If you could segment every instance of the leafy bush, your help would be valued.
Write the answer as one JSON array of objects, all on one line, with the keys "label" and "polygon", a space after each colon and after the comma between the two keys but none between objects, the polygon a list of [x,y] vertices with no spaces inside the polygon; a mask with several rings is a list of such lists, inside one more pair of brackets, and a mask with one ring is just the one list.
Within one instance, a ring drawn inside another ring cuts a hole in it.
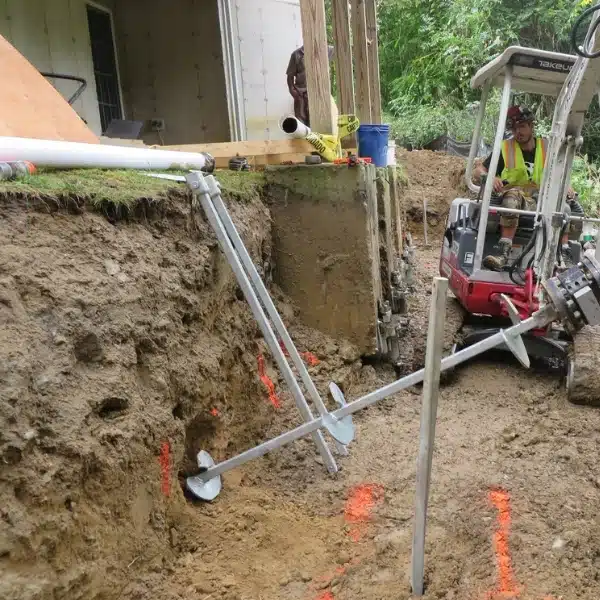
[{"label": "leafy bush", "polygon": [[589,161],[588,156],[584,155],[575,158],[571,177],[571,184],[575,191],[579,193],[579,199],[587,215],[593,217],[598,217],[600,214],[600,166]]}]

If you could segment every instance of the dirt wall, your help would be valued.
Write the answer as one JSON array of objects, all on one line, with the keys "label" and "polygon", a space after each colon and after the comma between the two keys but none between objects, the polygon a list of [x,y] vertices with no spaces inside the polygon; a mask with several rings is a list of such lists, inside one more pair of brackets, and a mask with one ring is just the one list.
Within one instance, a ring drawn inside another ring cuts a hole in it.
[{"label": "dirt wall", "polygon": [[[200,447],[209,450],[216,459],[255,443],[273,415],[256,372],[258,329],[214,238],[200,214],[190,219],[187,198],[174,194],[167,198],[139,201],[130,220],[107,219],[82,201],[4,195],[0,203],[0,540],[0,597],[8,599],[117,598],[128,577],[128,565],[142,556],[159,570],[173,557],[173,548],[185,521],[185,502],[175,474],[189,472]],[[230,208],[254,259],[261,265],[270,260],[270,234],[268,212],[256,194],[242,200],[229,198]],[[162,491],[159,456],[163,442],[171,443],[172,480],[168,499]]]},{"label": "dirt wall", "polygon": [[293,298],[303,322],[329,334],[347,337],[364,354],[374,353],[376,349],[376,331],[377,301],[381,296],[381,286],[375,169],[336,167],[331,166],[313,167],[296,166],[268,169],[267,174],[269,185],[269,203],[272,214],[276,269],[273,277],[283,290]]}]

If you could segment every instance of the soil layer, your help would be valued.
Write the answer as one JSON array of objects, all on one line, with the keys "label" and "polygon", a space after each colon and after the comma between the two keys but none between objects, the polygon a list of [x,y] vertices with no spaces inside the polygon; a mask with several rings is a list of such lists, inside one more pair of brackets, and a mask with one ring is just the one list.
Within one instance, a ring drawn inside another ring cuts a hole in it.
[{"label": "soil layer", "polygon": [[[282,387],[251,315],[203,220],[191,222],[181,204],[169,203],[145,222],[111,224],[98,214],[39,213],[14,204],[2,205],[0,269],[1,368],[0,433],[0,597],[9,599],[256,600],[408,600],[421,391],[410,389],[355,415],[356,435],[337,475],[328,475],[309,437],[224,475],[222,495],[210,505],[186,499],[176,477],[192,469],[194,452],[203,447],[221,460],[299,423],[291,397]],[[465,365],[441,391],[428,518],[425,600],[597,600],[600,596],[599,446],[600,411],[567,403],[564,381],[540,371],[526,371],[503,354]],[[324,396],[329,380],[340,382],[349,401],[394,380],[392,369],[361,365],[355,347],[301,326],[283,295],[277,301],[300,350],[314,353],[310,370]],[[429,249],[417,241],[417,291],[410,301],[411,328],[405,343],[422,360],[431,278],[436,275],[441,236],[434,234]],[[257,196],[230,206],[256,262],[268,265],[270,253],[267,211]],[[413,151],[407,171],[441,172],[449,157]],[[257,356],[263,354],[282,408],[274,408],[258,375]],[[169,495],[164,494],[159,456],[166,440],[171,446]],[[426,195],[431,188],[413,177],[412,196]],[[457,190],[449,180],[439,211]],[[501,491],[502,504],[495,503],[490,491]]]}]

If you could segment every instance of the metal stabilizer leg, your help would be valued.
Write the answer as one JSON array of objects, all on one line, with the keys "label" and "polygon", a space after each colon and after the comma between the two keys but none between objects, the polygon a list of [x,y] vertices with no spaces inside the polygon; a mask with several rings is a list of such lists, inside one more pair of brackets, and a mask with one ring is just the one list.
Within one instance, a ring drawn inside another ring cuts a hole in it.
[{"label": "metal stabilizer leg", "polygon": [[[552,306],[546,305],[528,319],[508,329],[499,332],[454,354],[443,359],[441,363],[441,371],[454,367],[472,358],[500,345],[505,344],[507,340],[511,342],[530,330],[543,327],[556,318],[556,312]],[[276,449],[303,437],[312,432],[325,427],[325,418],[320,416],[315,419],[251,449],[246,451],[211,468],[197,476],[203,479],[210,479]],[[424,369],[420,370],[347,404],[330,414],[339,420],[410,387],[422,382],[424,377]]]},{"label": "metal stabilizer leg", "polygon": [[[209,188],[203,176],[199,173],[194,172],[187,175],[186,179],[193,193],[199,200],[210,224],[217,236],[220,245],[231,267],[270,348],[281,372],[292,393],[301,416],[306,422],[311,422],[313,416],[295,377],[283,353],[275,335],[244,269],[221,220],[213,204]],[[316,428],[310,432],[321,456],[329,472],[334,473],[338,470],[335,460],[320,431]],[[218,475],[207,477],[202,474],[194,477],[194,482],[200,477],[204,482]],[[188,479],[188,488],[193,492]],[[210,473],[212,469],[210,468],[204,473]]]},{"label": "metal stabilizer leg", "polygon": [[[227,234],[231,240],[244,268],[248,274],[249,278],[277,333],[288,352],[292,361],[298,372],[308,394],[316,406],[319,415],[324,416],[329,414],[327,409],[317,389],[266,288],[241,238],[238,233],[222,199],[219,184],[212,175],[205,178],[214,207],[225,228]],[[326,420],[326,428],[334,439],[341,454],[348,454],[344,446],[354,439],[354,428],[351,416],[341,421],[330,419]],[[343,395],[337,386],[332,383],[330,387],[335,385],[336,393],[332,390],[332,394],[337,403],[342,407],[345,403]]]}]

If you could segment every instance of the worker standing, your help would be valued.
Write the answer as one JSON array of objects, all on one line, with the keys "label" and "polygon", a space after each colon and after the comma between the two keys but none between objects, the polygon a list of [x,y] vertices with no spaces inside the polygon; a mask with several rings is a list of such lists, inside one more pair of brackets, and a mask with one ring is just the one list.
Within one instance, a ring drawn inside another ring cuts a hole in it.
[{"label": "worker standing", "polygon": [[[287,83],[289,91],[294,100],[294,113],[297,119],[310,128],[310,118],[308,97],[306,79],[304,46],[302,46],[291,53],[287,69]],[[333,46],[329,44],[328,49],[329,62],[333,56]]]}]

